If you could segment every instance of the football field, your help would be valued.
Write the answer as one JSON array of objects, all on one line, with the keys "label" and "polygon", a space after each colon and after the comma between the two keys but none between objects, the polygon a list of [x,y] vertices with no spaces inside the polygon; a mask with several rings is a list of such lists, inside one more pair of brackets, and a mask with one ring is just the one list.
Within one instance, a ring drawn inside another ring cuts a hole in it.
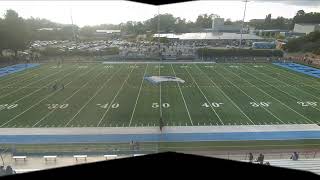
[{"label": "football field", "polygon": [[[289,124],[320,124],[320,79],[302,74],[271,64],[211,64],[147,63],[134,63],[122,64],[82,63],[80,64],[63,64],[59,67],[55,64],[45,64],[19,72],[0,77],[0,127],[24,128],[39,127],[138,127],[159,126],[160,118],[165,126],[211,126],[234,125],[266,125]],[[157,78],[161,77],[167,80],[160,83],[155,83],[145,78],[151,76]],[[184,82],[172,81],[177,78]]]}]

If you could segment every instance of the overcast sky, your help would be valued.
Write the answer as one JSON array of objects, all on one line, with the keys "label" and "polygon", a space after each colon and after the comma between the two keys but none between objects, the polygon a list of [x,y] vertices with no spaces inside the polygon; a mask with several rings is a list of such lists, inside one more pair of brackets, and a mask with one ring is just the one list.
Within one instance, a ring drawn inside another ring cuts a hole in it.
[{"label": "overcast sky", "polygon": [[[128,21],[143,21],[152,17],[158,12],[158,7],[156,6],[132,2],[118,1],[58,1],[0,1],[0,14],[2,17],[6,9],[12,9],[18,12],[20,16],[25,18],[34,17],[46,18],[55,22],[71,24],[70,12],[72,12],[74,23],[80,26],[88,25],[107,24],[116,24]],[[160,6],[160,13],[170,13],[188,20],[195,21],[198,15],[206,13],[210,14],[212,13],[217,14],[224,18],[229,18],[232,20],[241,20],[243,16],[244,2],[240,1],[218,1],[205,0],[201,1],[197,1]],[[264,0],[249,1],[247,7],[246,20],[252,19],[265,18],[266,14],[271,13],[273,17],[281,16],[290,18],[294,16],[298,10],[302,9],[308,12],[320,12],[320,0],[304,0],[288,1]]]}]

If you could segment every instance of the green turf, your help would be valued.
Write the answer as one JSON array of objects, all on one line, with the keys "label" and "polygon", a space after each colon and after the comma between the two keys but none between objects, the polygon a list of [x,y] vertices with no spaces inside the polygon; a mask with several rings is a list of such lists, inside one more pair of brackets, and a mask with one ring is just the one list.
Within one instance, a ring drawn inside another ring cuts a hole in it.
[{"label": "green turf", "polygon": [[[54,68],[55,64],[44,64],[39,67],[0,78],[0,127],[89,127],[158,126],[160,115],[167,126],[194,126],[277,124],[293,124],[320,123],[320,80],[269,64],[160,64],[113,64],[89,63],[87,64],[63,64],[61,68]],[[143,80],[143,76],[166,75],[181,77],[186,83],[167,82],[157,85],[153,85],[147,81]],[[53,91],[52,86],[55,80],[59,85],[64,84],[66,88]],[[8,104],[4,109],[4,104]]]}]

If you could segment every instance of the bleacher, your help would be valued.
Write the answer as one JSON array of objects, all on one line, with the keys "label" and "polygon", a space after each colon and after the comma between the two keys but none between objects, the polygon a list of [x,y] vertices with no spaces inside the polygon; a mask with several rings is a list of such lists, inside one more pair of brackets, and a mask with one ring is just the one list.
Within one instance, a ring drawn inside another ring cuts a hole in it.
[{"label": "bleacher", "polygon": [[286,160],[282,159],[280,160],[268,160],[272,166],[275,166],[289,168],[301,170],[309,171],[320,175],[320,159],[300,159],[296,161],[290,160]]},{"label": "bleacher", "polygon": [[[309,171],[317,174],[320,175],[320,159],[300,159],[296,161],[294,161],[290,159],[274,159],[268,160],[270,159],[266,160],[265,161],[265,162],[269,162],[271,166],[272,166],[295,169],[300,170]],[[249,162],[246,160],[241,160],[244,162]]]}]

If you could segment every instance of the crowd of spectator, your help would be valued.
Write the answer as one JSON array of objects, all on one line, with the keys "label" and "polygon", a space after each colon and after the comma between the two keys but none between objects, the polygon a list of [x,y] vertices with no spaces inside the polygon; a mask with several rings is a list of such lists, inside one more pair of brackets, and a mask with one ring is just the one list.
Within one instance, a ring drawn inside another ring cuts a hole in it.
[{"label": "crowd of spectator", "polygon": [[[252,153],[250,152],[248,155],[248,159],[250,163],[257,163],[267,165],[271,165],[269,164],[271,163],[266,161],[264,164],[264,156],[261,152],[255,161],[254,158],[254,157]],[[297,161],[299,158],[299,154],[296,152],[295,152],[291,155],[290,159],[294,161]]]},{"label": "crowd of spectator", "polygon": [[290,61],[295,61],[302,62],[306,64],[312,65],[316,65],[320,66],[320,57],[318,56],[319,57],[312,55],[311,55],[305,54],[307,55],[293,56],[289,56],[286,58]]},{"label": "crowd of spectator", "polygon": [[12,168],[11,166],[3,167],[5,166],[0,166],[0,176],[2,176],[14,174],[16,173]]}]

